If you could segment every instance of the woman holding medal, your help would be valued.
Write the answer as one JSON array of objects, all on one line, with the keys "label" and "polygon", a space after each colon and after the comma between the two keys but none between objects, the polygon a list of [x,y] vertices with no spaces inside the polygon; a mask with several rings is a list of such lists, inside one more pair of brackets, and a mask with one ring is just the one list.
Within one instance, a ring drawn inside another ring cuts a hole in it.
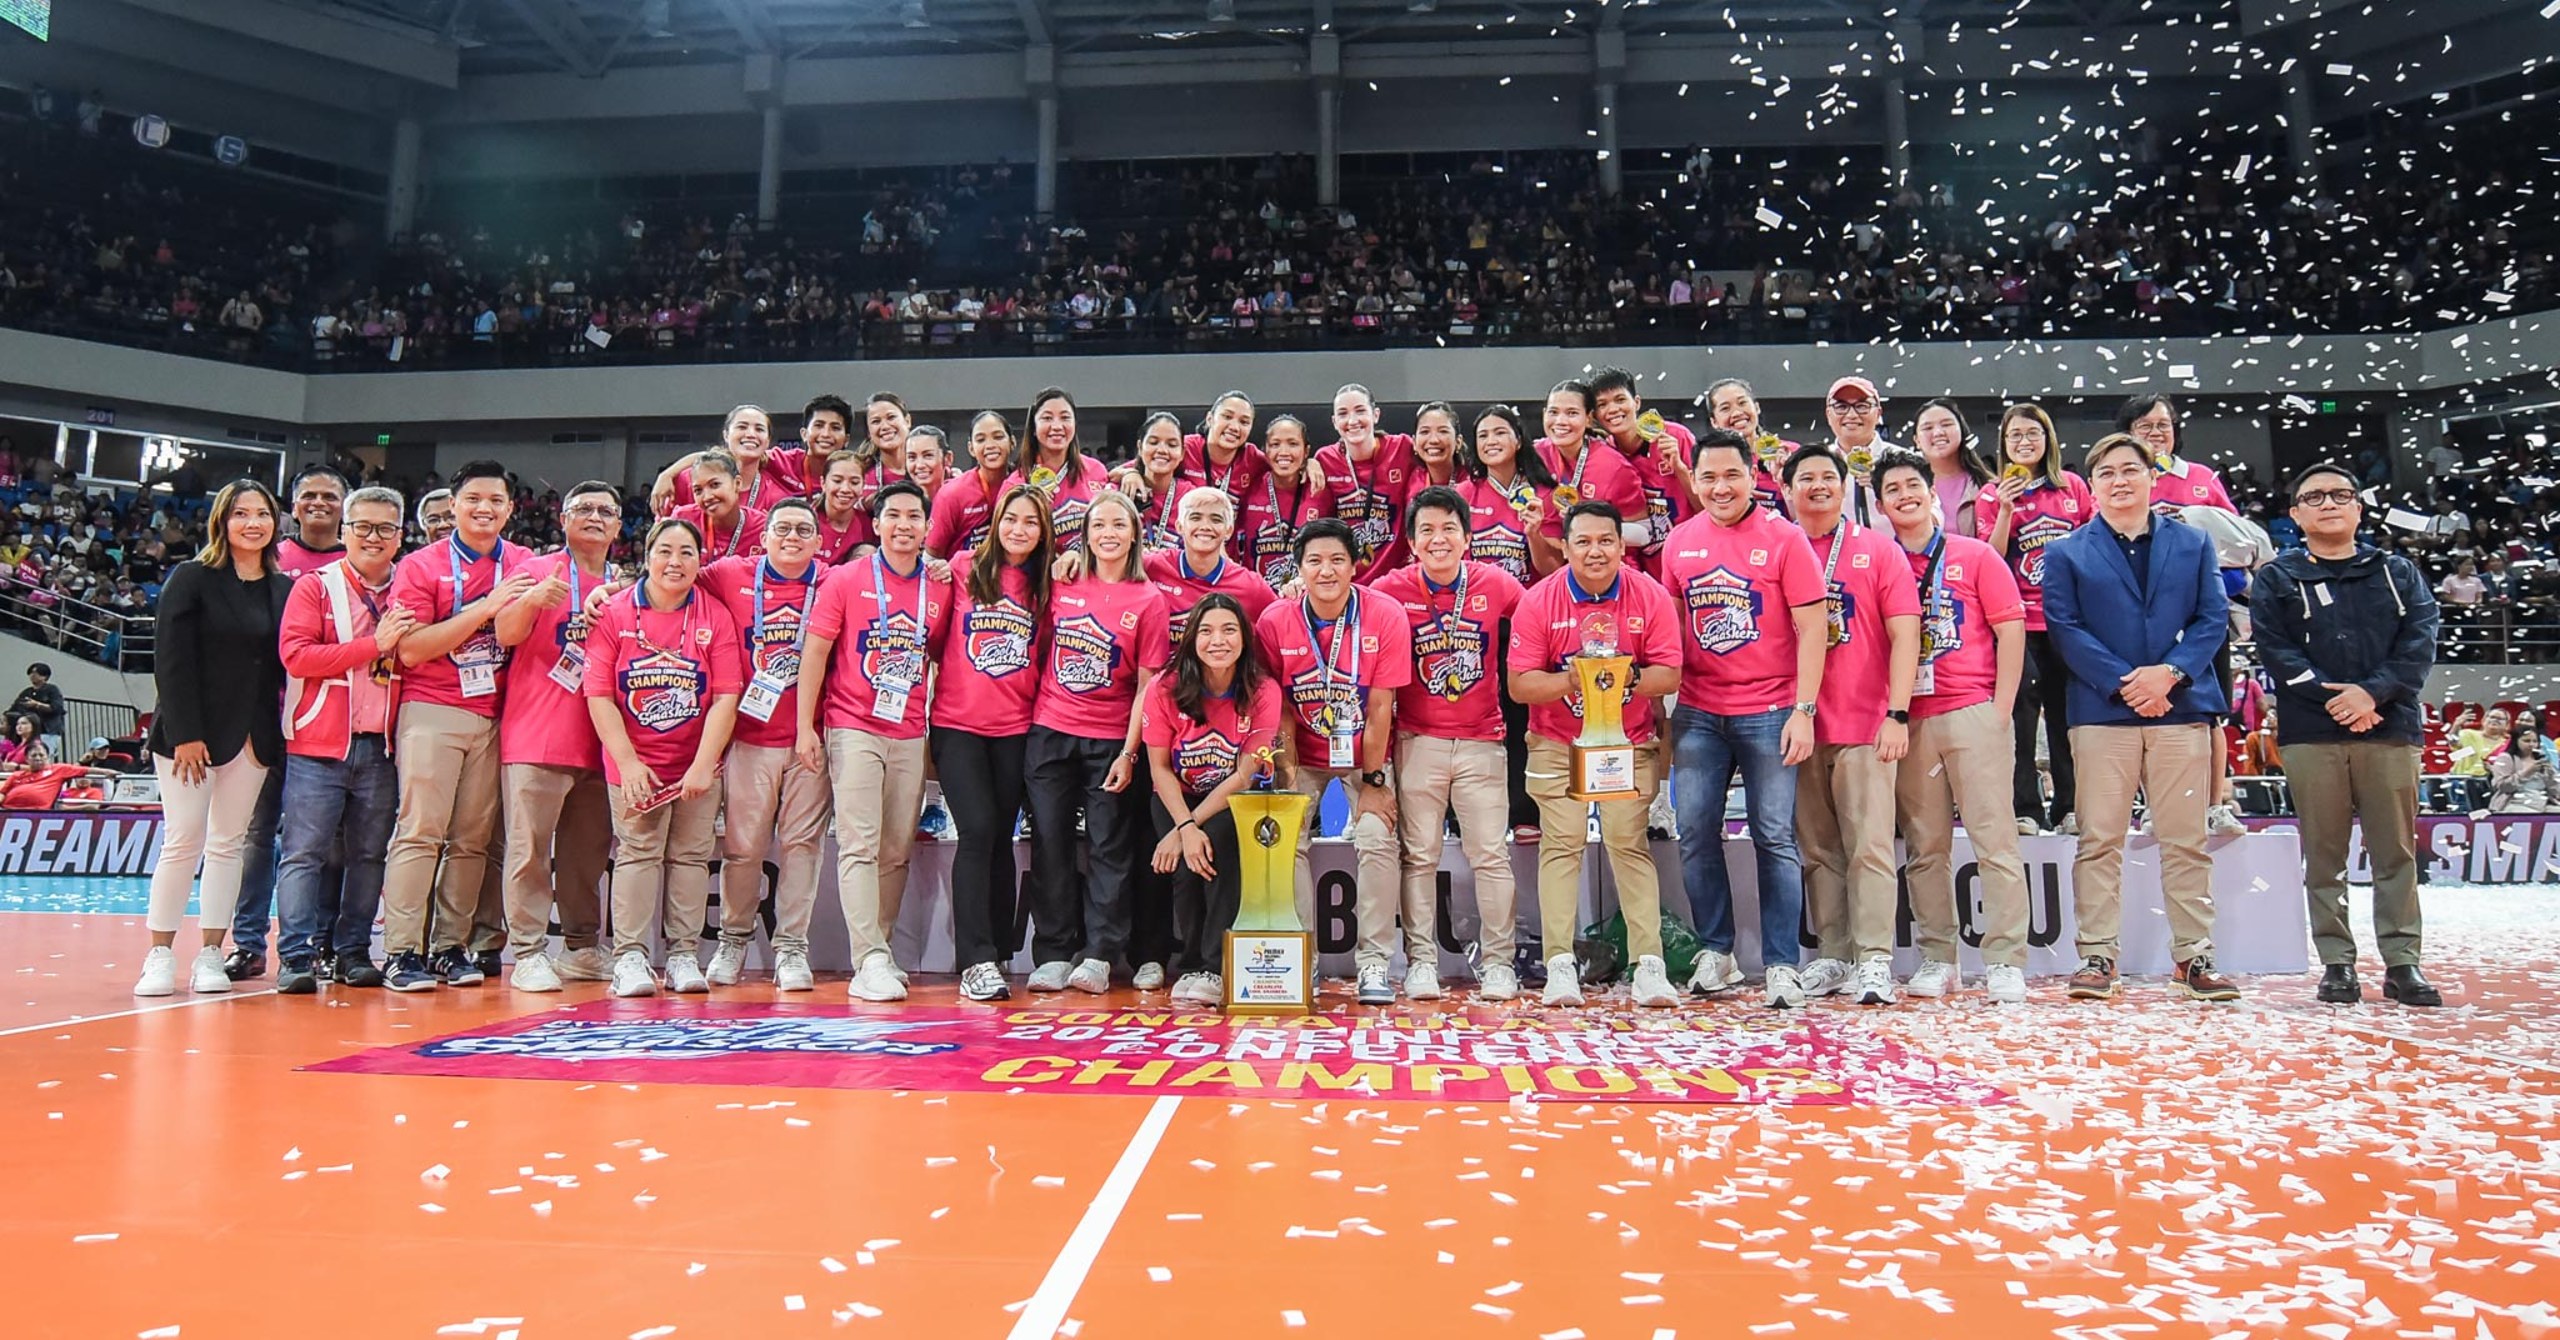
[{"label": "woman holding medal", "polygon": [[[1982,489],[1975,502],[1975,533],[2010,563],[2024,602],[2027,631],[2027,674],[2018,699],[2014,721],[2013,799],[2019,835],[2077,834],[2076,787],[2066,703],[2071,674],[2047,634],[2042,597],[2046,546],[2096,517],[2095,497],[2083,477],[2062,467],[2058,441],[2049,416],[2034,404],[2016,404],[2004,411],[1998,430],[2005,462],[1998,480]],[[2048,808],[2036,767],[2036,730],[2039,718],[2045,728],[2053,794]]]},{"label": "woman holding medal", "polygon": [[701,567],[701,536],[689,523],[665,519],[651,527],[644,550],[645,580],[606,601],[588,636],[584,685],[591,719],[603,745],[617,845],[612,876],[613,996],[654,996],[660,985],[647,957],[664,914],[667,987],[678,993],[703,993],[709,985],[695,956],[705,917],[719,806],[718,767],[733,730],[745,678],[735,625],[725,607],[695,590]]},{"label": "woman holding medal", "polygon": [[1168,924],[1186,929],[1173,966],[1182,973],[1172,993],[1176,1005],[1217,1006],[1224,1001],[1223,940],[1234,924],[1240,901],[1240,858],[1230,798],[1267,769],[1276,769],[1282,693],[1267,677],[1254,646],[1251,621],[1236,600],[1222,592],[1203,597],[1174,652],[1170,672],[1157,677],[1146,695],[1142,729],[1153,776],[1152,814],[1159,839],[1150,864],[1173,882]]},{"label": "woman holding medal", "polygon": [[1055,386],[1041,389],[1031,400],[1027,439],[1005,488],[1021,482],[1041,491],[1050,504],[1061,553],[1082,550],[1084,513],[1099,493],[1108,489],[1107,467],[1084,454],[1078,441],[1076,408],[1070,394]]},{"label": "woman holding medal", "polygon": [[1233,547],[1241,559],[1276,592],[1296,578],[1295,539],[1306,524],[1333,514],[1333,495],[1309,477],[1310,451],[1303,422],[1286,413],[1275,416],[1265,428],[1267,471],[1242,500],[1242,518]]},{"label": "woman holding medal", "polygon": [[[720,449],[734,462],[735,494],[740,508],[762,510],[785,497],[798,496],[806,491],[807,482],[799,472],[806,453],[796,453],[777,460],[771,446],[771,428],[768,414],[760,405],[744,404],[734,407],[724,419]],[[678,459],[659,474],[651,489],[652,512],[664,516],[677,507],[697,503],[692,470],[710,452],[696,451]]]},{"label": "woman holding medal", "polygon": [[961,554],[975,550],[985,541],[1008,475],[1014,469],[1017,441],[1003,415],[988,409],[972,419],[967,448],[974,467],[947,482],[931,501],[927,552],[955,565]]},{"label": "woman holding medal", "polygon": [[1645,504],[1641,481],[1622,453],[1590,439],[1595,400],[1590,385],[1570,378],[1558,384],[1548,395],[1542,417],[1546,435],[1534,444],[1534,452],[1557,481],[1540,526],[1561,557],[1566,547],[1562,516],[1584,501],[1608,502],[1620,517],[1645,516]]},{"label": "woman holding medal", "polygon": [[1754,462],[1752,480],[1757,505],[1781,517],[1787,517],[1785,492],[1777,477],[1782,464],[1801,444],[1767,430],[1762,424],[1761,409],[1750,383],[1740,378],[1724,378],[1710,385],[1707,396],[1711,425],[1744,438]]},{"label": "woman holding medal", "polygon": [[[1544,529],[1544,494],[1556,486],[1541,457],[1525,449],[1525,430],[1517,408],[1497,403],[1478,413],[1472,439],[1459,442],[1459,459],[1466,478],[1458,490],[1469,506],[1471,534],[1469,557],[1500,569],[1525,588],[1562,564],[1562,552]],[[1509,823],[1514,842],[1534,842],[1539,836],[1537,808],[1526,788],[1528,709],[1514,697],[1507,658],[1496,658],[1501,665]],[[1499,640],[1507,646],[1511,635],[1506,621]]]}]

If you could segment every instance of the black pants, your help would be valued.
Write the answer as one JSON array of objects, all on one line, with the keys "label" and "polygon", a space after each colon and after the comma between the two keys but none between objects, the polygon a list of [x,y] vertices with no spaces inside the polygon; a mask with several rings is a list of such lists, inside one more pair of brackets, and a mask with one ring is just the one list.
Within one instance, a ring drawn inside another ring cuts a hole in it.
[{"label": "black pants", "polygon": [[[2013,712],[2015,755],[2013,770],[2013,801],[2018,817],[2043,819],[2048,827],[2058,826],[2066,816],[2076,812],[2076,775],[2071,755],[2066,706],[2070,673],[2048,633],[2030,630],[2026,635],[2025,675]],[[2047,733],[2053,792],[2049,808],[2043,799],[2035,758],[2036,727],[2040,717]]]},{"label": "black pants", "polygon": [[960,967],[989,962],[1003,965],[1019,945],[1013,833],[1025,796],[1025,736],[989,737],[938,726],[930,730],[929,746],[956,832],[951,874],[955,959]]},{"label": "black pants", "polygon": [[[1102,786],[1124,745],[1120,738],[1098,739],[1065,734],[1041,725],[1032,726],[1025,749],[1025,772],[1033,830],[1035,887],[1032,893],[1035,961],[1040,964],[1093,958],[1112,965],[1120,960],[1128,944],[1135,873],[1144,848],[1137,790],[1145,785],[1143,768],[1137,770],[1128,789],[1114,794]],[[1080,877],[1076,859],[1076,821],[1080,812],[1085,824],[1087,871]]]},{"label": "black pants", "polygon": [[[1185,863],[1178,863],[1174,872],[1166,878],[1170,884],[1169,924],[1173,941],[1178,947],[1178,962],[1168,966],[1178,975],[1196,972],[1223,973],[1223,939],[1233,927],[1240,905],[1240,856],[1233,811],[1224,809],[1199,825],[1211,843],[1214,878],[1204,880]],[[1151,798],[1150,807],[1159,840],[1176,826],[1161,801]],[[1186,806],[1197,807],[1209,793],[1186,794]]]},{"label": "black pants", "polygon": [[[1176,963],[1178,952],[1188,943],[1187,932],[1179,918],[1183,908],[1177,901],[1176,874],[1155,871],[1152,861],[1154,845],[1142,829],[1136,842],[1128,954],[1132,966],[1153,962],[1176,974],[1197,968],[1181,968]],[[1143,810],[1153,817],[1153,834],[1160,839],[1166,830],[1167,815],[1155,797],[1149,764],[1138,763],[1130,791],[1144,793]]]},{"label": "black pants", "polygon": [[[1525,778],[1528,745],[1528,707],[1514,699],[1511,688],[1512,676],[1506,657],[1501,678],[1501,702],[1505,731],[1506,772],[1508,792],[1509,825],[1513,828],[1536,827],[1541,823],[1537,806],[1527,793]],[[1506,619],[1501,630],[1501,646],[1508,648],[1511,636],[1510,623]]]}]

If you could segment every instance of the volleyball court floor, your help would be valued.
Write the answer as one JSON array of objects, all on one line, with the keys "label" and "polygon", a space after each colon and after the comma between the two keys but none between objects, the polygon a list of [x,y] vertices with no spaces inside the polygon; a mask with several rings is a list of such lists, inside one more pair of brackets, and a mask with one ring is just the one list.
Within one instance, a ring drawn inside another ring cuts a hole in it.
[{"label": "volleyball court floor", "polygon": [[2310,977],[2250,980],[2239,1005],[2196,1005],[2145,979],[2112,1003],[2071,1005],[2043,978],[2025,1008],[1994,1009],[1979,995],[1875,1010],[1834,1002],[1782,1018],[1736,1000],[1639,1020],[1622,1001],[1585,1014],[1450,1000],[1364,1011],[1329,986],[1318,1019],[1241,1035],[1137,993],[968,1005],[949,979],[920,978],[903,1006],[854,1006],[834,980],[782,1007],[761,982],[683,1000],[607,1003],[600,983],[541,998],[502,989],[132,999],[143,941],[140,880],[0,883],[0,1180],[11,1337],[245,1337],[297,1332],[377,1337],[1222,1336],[1745,1337],[2541,1337],[2560,1321],[2560,1027],[2548,1014],[2560,887],[2430,889],[2428,967],[2449,998],[2440,1012],[2316,1005]]}]

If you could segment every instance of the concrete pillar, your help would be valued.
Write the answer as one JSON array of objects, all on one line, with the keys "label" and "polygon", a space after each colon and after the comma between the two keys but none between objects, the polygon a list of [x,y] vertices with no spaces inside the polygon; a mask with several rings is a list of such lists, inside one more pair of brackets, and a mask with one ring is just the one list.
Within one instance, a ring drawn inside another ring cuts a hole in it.
[{"label": "concrete pillar", "polygon": [[2317,101],[2309,55],[2296,55],[2283,73],[2283,97],[2288,149],[2297,176],[2306,183],[2317,185],[2320,174]]},{"label": "concrete pillar", "polygon": [[1883,109],[1884,133],[1893,186],[1898,189],[1910,180],[1912,165],[1908,112],[1907,85],[1899,74],[1883,80]]},{"label": "concrete pillar", "polygon": [[420,200],[422,164],[422,124],[415,115],[404,115],[395,121],[386,201],[385,240],[397,239],[413,230]]},{"label": "concrete pillar", "polygon": [[1623,187],[1622,163],[1619,150],[1618,111],[1619,85],[1615,81],[1596,84],[1594,89],[1598,148],[1598,182],[1603,198],[1615,199],[1621,195]]},{"label": "concrete pillar", "polygon": [[1057,209],[1059,163],[1060,108],[1058,95],[1053,86],[1037,96],[1038,138],[1035,177],[1035,213],[1044,217],[1054,214]]},{"label": "concrete pillar", "polygon": [[1326,208],[1340,204],[1340,168],[1339,129],[1341,94],[1338,79],[1324,79],[1317,82],[1315,100],[1318,141],[1316,161],[1317,202]]},{"label": "concrete pillar", "polygon": [[777,100],[762,107],[761,134],[757,189],[757,224],[760,230],[771,230],[778,223],[784,135],[784,109]]}]

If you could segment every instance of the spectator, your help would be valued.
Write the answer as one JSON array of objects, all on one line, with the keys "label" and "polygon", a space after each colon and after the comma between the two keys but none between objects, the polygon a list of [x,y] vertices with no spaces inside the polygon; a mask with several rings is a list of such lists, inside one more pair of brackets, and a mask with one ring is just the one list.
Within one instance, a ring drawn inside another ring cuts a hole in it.
[{"label": "spectator", "polygon": [[2478,573],[2477,565],[2470,556],[2466,555],[2456,560],[2453,571],[2444,577],[2436,589],[2443,604],[2467,611],[2479,605],[2485,594],[2485,585]]},{"label": "spectator", "polygon": [[9,718],[9,733],[5,741],[0,741],[0,763],[23,764],[31,750],[43,747],[43,741],[34,717],[27,715],[14,715]]},{"label": "spectator", "polygon": [[2560,797],[2560,773],[2544,752],[2540,734],[2531,724],[2519,723],[2509,729],[2505,750],[2490,758],[2491,809],[2500,813],[2536,814],[2554,812],[2554,797]]},{"label": "spectator", "polygon": [[20,691],[8,710],[10,714],[34,717],[38,732],[57,755],[62,747],[61,735],[66,712],[65,698],[60,689],[51,683],[52,669],[47,663],[35,662],[28,667],[29,686]]},{"label": "spectator", "polygon": [[2282,775],[2281,753],[2277,741],[2278,710],[2274,704],[2268,704],[2257,728],[2248,732],[2242,740],[2241,759],[2236,771],[2240,776],[2267,777]]},{"label": "spectator", "polygon": [[[54,808],[68,785],[90,775],[92,770],[77,764],[55,762],[49,749],[40,741],[32,746],[18,768],[0,781],[0,810],[13,811],[46,810]],[[111,785],[114,774],[109,772],[98,780]]]}]

